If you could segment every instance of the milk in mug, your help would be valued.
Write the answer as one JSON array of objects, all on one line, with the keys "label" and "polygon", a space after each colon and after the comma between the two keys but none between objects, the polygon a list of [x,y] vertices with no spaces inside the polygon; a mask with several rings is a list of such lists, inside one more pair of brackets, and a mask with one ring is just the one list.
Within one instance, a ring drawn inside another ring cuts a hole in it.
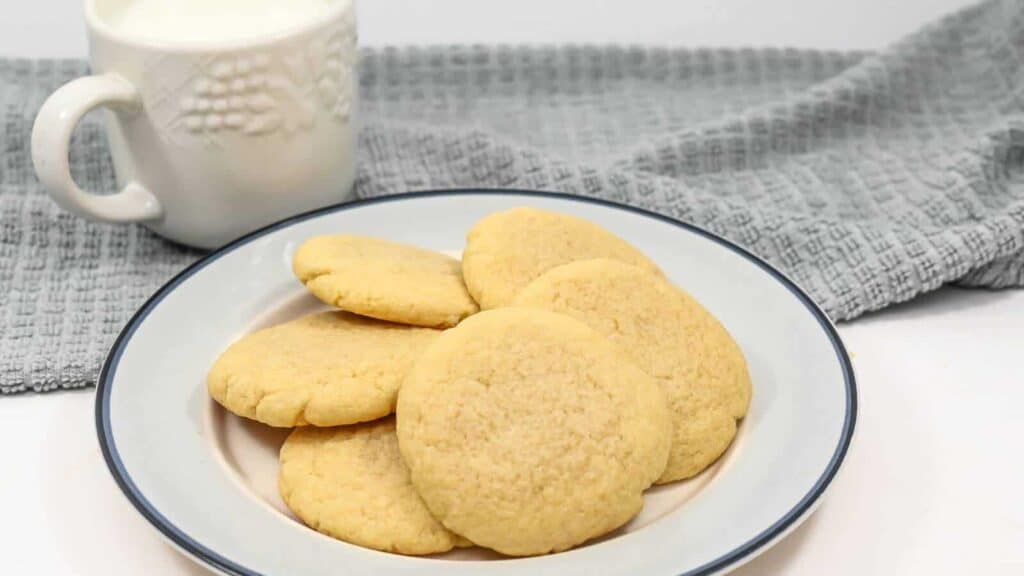
[{"label": "milk in mug", "polygon": [[196,43],[243,40],[263,35],[291,30],[318,19],[328,12],[330,0],[130,0],[110,14],[106,22],[117,32],[154,41],[173,43]]}]

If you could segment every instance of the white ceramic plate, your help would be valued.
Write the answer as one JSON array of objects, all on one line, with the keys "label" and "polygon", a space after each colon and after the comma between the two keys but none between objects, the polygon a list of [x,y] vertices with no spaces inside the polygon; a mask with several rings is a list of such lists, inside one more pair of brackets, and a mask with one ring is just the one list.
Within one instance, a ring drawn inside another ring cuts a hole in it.
[{"label": "white ceramic plate", "polygon": [[[851,440],[856,414],[856,390],[849,360],[831,323],[798,287],[760,259],[720,238],[677,221],[626,206],[565,195],[512,191],[440,191],[354,202],[301,215],[257,231],[207,256],[164,285],[132,318],[116,342],[101,373],[97,398],[97,433],[110,470],[128,499],[170,542],[208,567],[229,574],[307,575],[346,574],[559,574],[712,574],[732,569],[760,552],[798,524],[812,510],[836,474]],[[304,526],[288,513],[276,493],[277,451],[286,434],[227,414],[206,395],[205,373],[219,352],[246,332],[303,314],[320,306],[291,275],[290,258],[297,245],[311,235],[343,232],[378,236],[440,250],[459,251],[470,225],[487,213],[523,205],[561,211],[594,221],[633,243],[718,316],[739,342],[749,362],[755,392],[749,412],[731,449],[714,467],[693,480],[650,490],[642,513],[620,531],[576,549],[543,557],[507,560],[475,549],[420,559],[379,552],[335,541]]]}]

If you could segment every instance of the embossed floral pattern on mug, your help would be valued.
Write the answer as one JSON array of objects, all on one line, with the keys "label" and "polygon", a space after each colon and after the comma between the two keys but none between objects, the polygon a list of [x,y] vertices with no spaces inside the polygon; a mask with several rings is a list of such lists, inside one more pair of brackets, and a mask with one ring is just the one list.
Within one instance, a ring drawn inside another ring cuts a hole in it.
[{"label": "embossed floral pattern on mug", "polygon": [[325,109],[338,121],[348,121],[357,84],[355,76],[356,40],[354,21],[349,17],[342,26],[316,38],[294,53],[272,57],[265,53],[245,53],[234,56],[218,58],[206,63],[200,73],[186,83],[179,98],[177,119],[192,134],[206,134],[228,131],[249,135],[266,134],[281,130],[292,132],[311,128],[318,107]]}]

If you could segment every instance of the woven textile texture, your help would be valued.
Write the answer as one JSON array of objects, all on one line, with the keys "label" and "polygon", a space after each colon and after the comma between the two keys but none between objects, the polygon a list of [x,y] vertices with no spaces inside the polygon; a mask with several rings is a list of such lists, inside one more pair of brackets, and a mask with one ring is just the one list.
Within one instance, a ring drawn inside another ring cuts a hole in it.
[{"label": "woven textile texture", "polygon": [[[1024,285],[1024,1],[987,2],[955,13],[879,53],[841,53],[793,50],[693,50],[628,47],[452,47],[363,50],[361,64],[362,130],[357,193],[363,197],[449,187],[508,187],[560,191],[627,202],[697,224],[747,247],[790,275],[836,320],[846,320],[950,283],[996,288]],[[202,253],[165,242],[139,226],[92,224],[61,211],[46,197],[32,171],[28,146],[32,120],[42,101],[59,85],[88,71],[82,61],[0,61],[0,393],[87,387],[95,381],[102,358],[131,313],[162,283]],[[96,119],[87,119],[74,138],[70,157],[75,177],[87,189],[112,190],[117,187],[103,132]]]}]

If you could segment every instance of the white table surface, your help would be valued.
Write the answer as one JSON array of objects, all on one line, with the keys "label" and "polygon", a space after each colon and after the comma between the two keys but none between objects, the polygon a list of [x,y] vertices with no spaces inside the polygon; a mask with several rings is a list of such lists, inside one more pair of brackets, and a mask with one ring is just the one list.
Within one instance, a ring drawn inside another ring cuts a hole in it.
[{"label": "white table surface", "polygon": [[[856,439],[843,469],[818,511],[785,540],[738,571],[741,575],[984,574],[1024,574],[1024,462],[1019,444],[1024,437],[1024,291],[971,291],[949,288],[839,327],[854,360],[861,396]],[[363,0],[360,10],[361,38],[367,44],[478,42],[620,41],[694,45],[785,45],[840,49],[879,48],[950,9],[967,4],[964,0],[708,0],[666,1],[524,0],[503,3],[475,0]],[[95,437],[92,390],[0,399],[0,438],[4,438],[0,474],[0,574],[43,574],[120,575],[206,574],[163,542],[123,498],[105,469]],[[80,0],[3,1],[0,5],[0,56],[84,56]]]}]

